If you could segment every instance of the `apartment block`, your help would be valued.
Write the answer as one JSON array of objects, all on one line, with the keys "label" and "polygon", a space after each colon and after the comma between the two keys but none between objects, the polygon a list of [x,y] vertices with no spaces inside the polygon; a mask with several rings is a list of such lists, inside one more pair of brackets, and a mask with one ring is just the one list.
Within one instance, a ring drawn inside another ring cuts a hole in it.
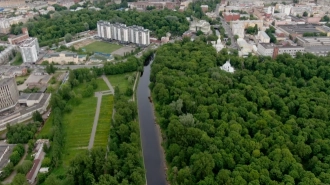
[{"label": "apartment block", "polygon": [[34,63],[38,60],[39,52],[39,48],[38,39],[36,38],[30,37],[32,38],[29,38],[20,43],[19,45],[21,52],[24,64],[25,63]]},{"label": "apartment block", "polygon": [[134,43],[140,45],[149,45],[150,43],[150,31],[147,29],[142,28],[144,27],[134,25],[132,26],[126,26],[125,24],[121,24],[117,23],[113,24],[109,22],[102,21],[98,21],[97,26],[98,36],[101,38],[109,40],[117,40],[123,43]]},{"label": "apartment block", "polygon": [[15,78],[6,78],[1,80],[0,81],[0,113],[13,108],[15,107],[18,101],[19,95],[16,83]]}]

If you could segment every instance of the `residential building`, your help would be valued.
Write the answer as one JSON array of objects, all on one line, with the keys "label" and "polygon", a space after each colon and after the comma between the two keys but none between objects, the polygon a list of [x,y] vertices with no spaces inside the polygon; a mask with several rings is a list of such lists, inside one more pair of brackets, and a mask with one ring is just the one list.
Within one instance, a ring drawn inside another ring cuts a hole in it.
[{"label": "residential building", "polygon": [[34,63],[38,60],[39,54],[39,46],[38,39],[32,37],[25,40],[19,45],[21,52],[24,64],[25,63]]},{"label": "residential building", "polygon": [[28,29],[25,27],[23,27],[22,30],[22,34],[16,36],[11,38],[8,38],[8,42],[11,44],[16,45],[29,38],[29,36]]},{"label": "residential building", "polygon": [[102,21],[98,21],[97,26],[98,36],[101,38],[108,40],[118,40],[119,42],[126,43],[134,43],[140,45],[149,45],[150,43],[150,31],[147,29],[142,28],[144,27],[134,25],[132,26],[128,26],[128,27],[124,24],[117,24],[119,23],[112,24],[109,22]]},{"label": "residential building", "polygon": [[48,61],[50,63],[54,63],[63,65],[64,64],[71,64],[69,63],[77,64],[82,63],[86,61],[86,55],[78,55],[77,53],[65,52],[60,52],[58,53],[54,53],[46,54],[43,58],[44,61]]},{"label": "residential building", "polygon": [[259,31],[258,34],[259,39],[261,43],[270,43],[270,38],[265,31]]},{"label": "residential building", "polygon": [[1,80],[0,81],[0,113],[1,113],[8,110],[13,109],[16,105],[17,104],[19,95],[16,83],[15,78],[6,78]]},{"label": "residential building", "polygon": [[26,23],[30,17],[25,15],[21,15],[19,16],[7,18],[1,18],[0,21],[0,33],[8,34],[10,31],[11,25],[16,24],[22,23]]},{"label": "residential building", "polygon": [[238,13],[225,12],[224,11],[223,16],[226,22],[235,21],[240,19],[240,14]]},{"label": "residential building", "polygon": [[260,55],[266,56],[270,56],[276,59],[277,55],[286,53],[292,55],[290,56],[295,57],[297,52],[305,53],[305,48],[300,46],[284,46],[276,45],[268,43],[258,43],[258,45],[257,50]]},{"label": "residential building", "polygon": [[230,73],[234,73],[235,69],[231,66],[230,61],[231,60],[227,61],[226,62],[226,63],[220,67],[220,69]]}]

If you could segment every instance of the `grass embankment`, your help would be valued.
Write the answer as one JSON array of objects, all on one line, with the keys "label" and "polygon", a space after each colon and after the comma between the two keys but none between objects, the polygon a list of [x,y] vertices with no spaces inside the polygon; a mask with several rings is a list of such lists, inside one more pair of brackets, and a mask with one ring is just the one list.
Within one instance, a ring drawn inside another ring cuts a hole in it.
[{"label": "grass embankment", "polygon": [[136,76],[136,72],[130,72],[132,73],[127,73],[115,75],[108,75],[107,77],[114,88],[118,86],[121,93],[125,93],[127,87],[132,86],[133,88],[134,83],[134,79],[131,86],[130,82],[127,78],[127,76]]},{"label": "grass embankment", "polygon": [[102,101],[101,105],[99,118],[96,133],[94,143],[94,147],[106,147],[108,143],[108,139],[110,131],[111,119],[113,111],[113,95],[107,95],[102,97]]},{"label": "grass embankment", "polygon": [[108,43],[106,42],[97,41],[95,42],[94,42],[88,45],[83,47],[82,49],[84,49],[88,52],[99,52],[111,54],[112,52],[121,48],[122,46],[115,44]]}]

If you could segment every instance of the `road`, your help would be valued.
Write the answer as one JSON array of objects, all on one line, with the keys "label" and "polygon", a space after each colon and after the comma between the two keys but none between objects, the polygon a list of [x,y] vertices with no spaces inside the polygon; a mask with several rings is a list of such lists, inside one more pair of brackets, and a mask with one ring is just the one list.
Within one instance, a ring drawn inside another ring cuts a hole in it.
[{"label": "road", "polygon": [[166,174],[165,176],[166,171],[164,163],[165,159],[161,144],[161,137],[156,124],[155,121],[152,105],[149,101],[148,97],[150,96],[149,83],[150,85],[150,64],[144,67],[144,71],[142,76],[140,78],[137,89],[137,96],[138,110],[140,129],[142,148],[144,163],[146,171],[146,175],[147,185],[167,185]]},{"label": "road", "polygon": [[239,47],[237,43],[234,38],[234,36],[231,29],[230,28],[230,27],[221,16],[220,19],[220,20],[224,29],[228,36],[231,40],[232,41],[230,46],[228,46],[235,49],[239,49]]}]

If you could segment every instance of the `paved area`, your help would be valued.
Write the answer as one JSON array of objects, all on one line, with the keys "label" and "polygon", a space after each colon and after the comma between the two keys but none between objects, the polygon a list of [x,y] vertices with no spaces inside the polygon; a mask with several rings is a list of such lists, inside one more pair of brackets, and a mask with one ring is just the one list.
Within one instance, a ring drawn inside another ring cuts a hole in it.
[{"label": "paved area", "polygon": [[96,131],[99,117],[100,109],[102,98],[102,93],[98,92],[96,92],[95,95],[98,99],[97,98],[97,103],[95,115],[93,125],[91,134],[89,143],[88,148],[89,149],[91,149],[93,147],[95,136]]},{"label": "paved area", "polygon": [[125,53],[132,53],[130,52],[135,50],[135,48],[131,47],[123,47],[119,49],[114,51],[115,52],[110,53],[113,55],[117,55],[124,56]]},{"label": "paved area", "polygon": [[108,91],[95,92],[95,97],[97,97],[97,103],[95,115],[93,125],[92,130],[88,147],[88,149],[91,149],[93,146],[95,138],[96,131],[99,117],[100,109],[102,98],[103,94],[104,95],[114,94],[114,89],[113,87],[106,76],[104,74],[102,77],[104,81],[105,81],[107,85],[110,90]]},{"label": "paved area", "polygon": [[114,91],[114,89],[107,77],[104,75],[102,75],[103,80],[104,80],[108,87],[113,93]]}]

